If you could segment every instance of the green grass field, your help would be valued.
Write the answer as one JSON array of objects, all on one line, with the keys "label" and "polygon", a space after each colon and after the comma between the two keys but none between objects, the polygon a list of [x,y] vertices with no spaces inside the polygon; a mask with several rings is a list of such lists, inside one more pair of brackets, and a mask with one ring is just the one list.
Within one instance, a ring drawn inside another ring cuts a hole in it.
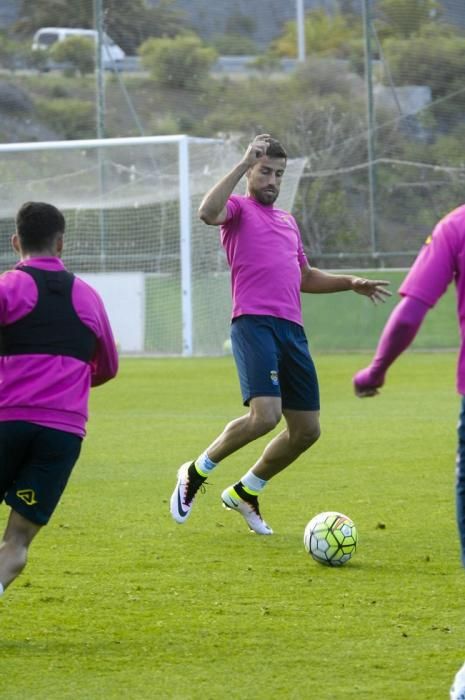
[{"label": "green grass field", "polygon": [[[199,496],[189,522],[180,527],[169,518],[168,503],[179,464],[197,455],[230,419],[242,412],[232,358],[123,360],[119,379],[93,393],[88,437],[79,463],[53,520],[32,545],[28,568],[0,601],[0,697],[9,700],[112,700],[256,698],[260,700],[446,700],[453,675],[465,657],[464,572],[460,567],[454,510],[454,459],[459,401],[454,389],[454,353],[407,354],[392,368],[387,386],[380,397],[360,401],[352,395],[350,376],[367,361],[368,355],[316,356],[322,392],[322,438],[313,449],[271,483],[262,499],[262,510],[277,534],[267,539],[249,534],[239,516],[220,507],[220,491],[250,467],[266,440],[261,439],[225,461],[214,474],[206,493]],[[360,533],[359,551],[346,567],[331,570],[312,561],[303,549],[302,537],[305,524],[314,514],[327,509],[341,510],[354,518]],[[8,509],[0,508],[2,525]]]}]

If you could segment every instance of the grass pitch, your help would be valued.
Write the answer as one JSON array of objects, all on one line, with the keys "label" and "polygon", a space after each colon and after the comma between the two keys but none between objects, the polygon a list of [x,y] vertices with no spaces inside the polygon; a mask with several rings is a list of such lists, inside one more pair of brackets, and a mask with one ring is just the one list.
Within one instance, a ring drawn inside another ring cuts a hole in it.
[{"label": "grass pitch", "polygon": [[[172,521],[167,508],[178,465],[198,454],[242,408],[232,358],[198,359],[123,360],[119,379],[93,392],[88,437],[79,463],[54,517],[32,545],[28,568],[0,601],[0,697],[10,700],[114,700],[254,698],[261,700],[446,700],[453,675],[465,657],[465,572],[460,568],[454,509],[454,458],[459,400],[454,391],[454,354],[406,354],[390,372],[389,382],[380,397],[361,401],[353,397],[350,378],[368,359],[364,355],[316,357],[322,392],[322,440],[268,486],[261,500],[263,513],[277,534],[267,539],[249,534],[240,516],[220,508],[220,491],[250,468],[267,439],[261,439],[223,462],[214,474],[206,493],[199,496],[189,521],[181,527]],[[352,516],[359,529],[359,549],[352,561],[341,569],[326,568],[310,560],[301,543],[305,524],[317,512],[335,509]],[[2,526],[8,509],[0,508]]]}]

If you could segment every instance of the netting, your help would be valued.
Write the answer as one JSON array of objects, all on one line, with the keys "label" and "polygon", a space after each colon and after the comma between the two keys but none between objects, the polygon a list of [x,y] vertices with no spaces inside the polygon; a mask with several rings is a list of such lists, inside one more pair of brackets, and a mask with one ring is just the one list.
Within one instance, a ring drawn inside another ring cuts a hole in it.
[{"label": "netting", "polygon": [[[216,227],[209,227],[199,220],[197,210],[203,196],[243,155],[236,147],[228,142],[173,137],[154,139],[136,139],[93,142],[43,143],[0,146],[3,175],[0,187],[0,257],[3,268],[11,266],[15,260],[7,235],[14,230],[14,214],[25,200],[50,201],[64,211],[67,222],[64,262],[77,274],[92,275],[90,280],[108,299],[110,314],[115,306],[120,309],[128,298],[132,299],[133,309],[125,309],[123,318],[113,319],[118,340],[123,350],[167,354],[219,354],[228,335],[231,305],[229,271]],[[290,160],[280,200],[281,207],[291,209],[304,163],[303,159]],[[127,329],[127,316],[139,314],[143,329],[131,330],[140,338],[136,344]],[[244,181],[236,190],[244,192]]]}]

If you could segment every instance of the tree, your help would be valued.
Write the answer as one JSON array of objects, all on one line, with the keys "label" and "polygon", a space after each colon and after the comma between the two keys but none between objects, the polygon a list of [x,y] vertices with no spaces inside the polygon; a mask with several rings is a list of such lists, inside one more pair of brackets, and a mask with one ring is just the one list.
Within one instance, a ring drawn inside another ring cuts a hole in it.
[{"label": "tree", "polygon": [[[407,39],[387,39],[383,45],[384,55],[388,62],[394,83],[398,85],[426,85],[431,88],[433,103],[431,110],[442,123],[442,128],[450,129],[455,122],[463,121],[465,95],[463,91],[465,56],[465,38],[456,34],[451,34],[450,29],[426,25],[420,33]],[[439,100],[438,105],[433,104]]]},{"label": "tree", "polygon": [[19,11],[19,19],[15,26],[15,31],[19,34],[24,36],[31,35],[38,29],[43,26],[49,26],[85,28],[92,28],[93,18],[93,0],[82,0],[79,2],[69,2],[66,0],[22,0]]},{"label": "tree", "polygon": [[194,88],[207,76],[211,66],[215,62],[217,55],[214,49],[204,45],[199,37],[190,34],[172,38],[150,39],[143,43],[139,51],[143,65],[160,85],[178,88],[183,88],[187,87]]},{"label": "tree", "polygon": [[407,38],[417,33],[421,30],[422,26],[430,22],[440,14],[440,6],[437,0],[381,0],[379,7],[380,16],[382,23],[380,34],[382,36],[394,36]]},{"label": "tree", "polygon": [[[329,15],[320,9],[307,12],[305,20],[305,35],[307,54],[323,54],[343,57],[347,55],[349,45],[353,38],[361,35],[361,26],[353,25],[348,17],[342,14]],[[284,33],[272,45],[272,51],[281,56],[289,56],[293,57],[297,55],[297,27],[295,21],[286,22]]]},{"label": "tree", "polygon": [[[135,54],[139,45],[150,36],[174,36],[187,28],[184,14],[173,7],[174,0],[162,0],[157,7],[148,7],[146,0],[103,0],[104,28],[111,38],[129,54]],[[42,26],[52,26],[78,28],[94,28],[93,0],[81,0],[77,2],[69,2],[69,0],[22,0],[18,22],[14,30],[23,36],[29,36]]]}]

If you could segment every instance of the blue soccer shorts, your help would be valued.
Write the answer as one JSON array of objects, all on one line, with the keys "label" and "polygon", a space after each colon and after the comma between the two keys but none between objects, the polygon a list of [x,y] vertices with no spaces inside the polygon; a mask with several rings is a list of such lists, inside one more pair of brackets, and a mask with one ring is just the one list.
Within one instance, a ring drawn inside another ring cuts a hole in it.
[{"label": "blue soccer shorts", "polygon": [[244,405],[249,405],[251,398],[270,396],[282,398],[282,409],[312,411],[316,411],[320,409],[318,378],[308,345],[304,330],[299,324],[272,316],[244,315],[233,319],[231,327],[232,349],[238,373]]},{"label": "blue soccer shorts", "polygon": [[58,503],[65,488],[72,470],[80,454],[82,440],[79,436],[66,432],[23,421],[0,421],[0,499],[25,518],[38,525],[42,526],[48,522]]}]

